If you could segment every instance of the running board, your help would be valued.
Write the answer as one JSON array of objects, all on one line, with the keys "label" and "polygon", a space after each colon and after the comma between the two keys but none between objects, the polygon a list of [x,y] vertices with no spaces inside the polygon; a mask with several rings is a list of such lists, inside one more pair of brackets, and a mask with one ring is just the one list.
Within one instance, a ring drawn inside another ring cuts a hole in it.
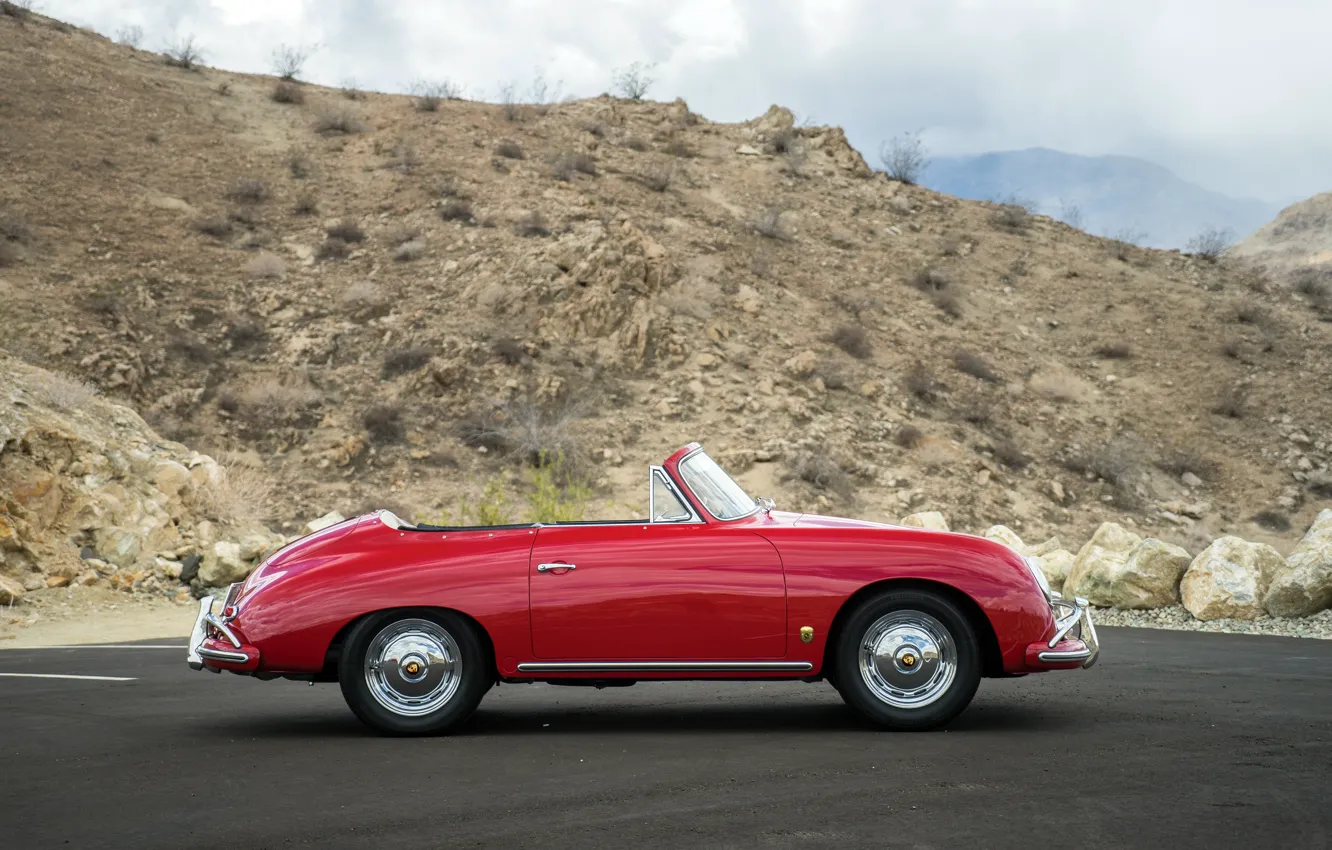
[{"label": "running board", "polygon": [[703,662],[655,661],[638,661],[634,662],[547,662],[521,663],[517,665],[518,672],[533,673],[576,672],[790,672],[811,671],[813,666],[810,662]]}]

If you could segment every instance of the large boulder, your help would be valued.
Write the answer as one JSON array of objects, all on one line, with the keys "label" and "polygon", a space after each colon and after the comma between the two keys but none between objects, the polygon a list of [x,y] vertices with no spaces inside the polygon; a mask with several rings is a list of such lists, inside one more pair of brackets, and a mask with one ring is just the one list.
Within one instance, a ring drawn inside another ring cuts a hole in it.
[{"label": "large boulder", "polygon": [[1179,599],[1178,585],[1190,562],[1189,554],[1181,548],[1155,539],[1144,539],[1111,523],[1105,523],[1081,551],[1070,572],[1066,585],[1070,594],[1084,597],[1094,605],[1126,609],[1154,609],[1177,603]]},{"label": "large boulder", "polygon": [[1308,616],[1332,606],[1332,509],[1326,509],[1319,514],[1300,543],[1286,560],[1285,566],[1275,577],[1263,600],[1264,607],[1272,616],[1291,617]]},{"label": "large boulder", "polygon": [[1237,537],[1227,536],[1216,540],[1193,560],[1182,580],[1180,589],[1183,605],[1198,620],[1212,620],[1225,618],[1251,620],[1264,614],[1263,601],[1273,579],[1286,565],[1280,554],[1269,545],[1249,542]]},{"label": "large boulder", "polygon": [[1042,571],[1053,590],[1063,592],[1069,575],[1076,561],[1076,555],[1064,549],[1055,549],[1033,557],[1033,560]]},{"label": "large boulder", "polygon": [[241,557],[241,545],[231,541],[218,541],[205,555],[198,572],[198,579],[206,587],[223,587],[246,578],[255,565],[250,561]]},{"label": "large boulder", "polygon": [[933,511],[913,514],[901,519],[898,524],[902,526],[926,529],[945,532],[950,530],[942,513]]},{"label": "large boulder", "polygon": [[1122,569],[1132,551],[1143,540],[1140,536],[1115,523],[1105,522],[1100,525],[1092,537],[1080,550],[1067,578],[1066,588],[1069,595],[1087,596],[1086,590],[1093,589],[1099,580],[1091,577],[1093,573],[1105,574]]},{"label": "large boulder", "polygon": [[994,525],[985,531],[983,535],[987,539],[1002,543],[1021,554],[1027,554],[1027,547],[1018,535],[1005,525]]}]

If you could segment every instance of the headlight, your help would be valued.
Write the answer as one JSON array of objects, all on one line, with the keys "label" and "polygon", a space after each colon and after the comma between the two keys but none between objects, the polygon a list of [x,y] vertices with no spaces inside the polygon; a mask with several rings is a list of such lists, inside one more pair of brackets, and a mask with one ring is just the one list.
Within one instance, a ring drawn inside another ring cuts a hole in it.
[{"label": "headlight", "polygon": [[1052,590],[1047,578],[1038,564],[1035,559],[1023,556],[1023,560],[1032,574],[1048,602],[1052,599]]}]

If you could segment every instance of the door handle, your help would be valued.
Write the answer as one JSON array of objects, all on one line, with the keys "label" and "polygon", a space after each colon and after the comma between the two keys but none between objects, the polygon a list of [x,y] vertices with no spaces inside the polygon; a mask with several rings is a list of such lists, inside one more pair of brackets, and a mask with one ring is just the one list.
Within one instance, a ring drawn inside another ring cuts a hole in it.
[{"label": "door handle", "polygon": [[537,572],[547,572],[576,569],[576,565],[567,563],[543,563],[537,565]]}]

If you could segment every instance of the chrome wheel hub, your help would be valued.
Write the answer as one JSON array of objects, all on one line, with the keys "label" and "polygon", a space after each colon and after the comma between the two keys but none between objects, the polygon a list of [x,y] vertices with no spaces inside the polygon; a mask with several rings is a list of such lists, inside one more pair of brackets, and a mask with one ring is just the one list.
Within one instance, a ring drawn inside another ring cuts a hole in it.
[{"label": "chrome wheel hub", "polygon": [[366,654],[364,674],[370,694],[385,709],[402,716],[419,716],[431,713],[447,703],[456,693],[461,683],[462,663],[460,650],[454,638],[439,624],[423,619],[401,620],[384,628],[371,642]]},{"label": "chrome wheel hub", "polygon": [[951,634],[935,617],[920,611],[905,610],[892,612],[875,621],[866,632],[861,642],[859,654],[859,666],[864,682],[878,699],[896,708],[920,708],[935,702],[947,691],[956,676],[957,664],[957,650]]}]

